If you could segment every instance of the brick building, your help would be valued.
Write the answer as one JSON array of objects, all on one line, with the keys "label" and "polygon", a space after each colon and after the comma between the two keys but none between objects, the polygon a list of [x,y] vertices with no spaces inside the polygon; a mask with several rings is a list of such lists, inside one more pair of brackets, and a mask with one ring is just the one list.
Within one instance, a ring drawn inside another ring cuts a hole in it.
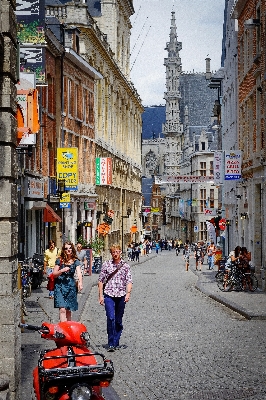
[{"label": "brick building", "polygon": [[235,210],[235,215],[232,219],[237,233],[237,245],[245,246],[252,252],[252,260],[256,267],[256,271],[264,284],[265,249],[266,243],[264,226],[266,193],[265,192],[265,162],[266,158],[265,139],[265,36],[265,2],[254,0],[238,0],[229,4],[227,19],[234,18],[237,35],[237,43],[234,48],[238,58],[237,73],[238,90],[237,95],[238,108],[236,115],[238,121],[237,128],[237,148],[242,151],[242,180],[233,189],[238,200]]},{"label": "brick building", "polygon": [[[80,32],[79,41],[80,55],[96,70],[104,77],[97,82],[95,90],[95,153],[97,158],[112,158],[112,185],[96,185],[98,218],[97,223],[102,221],[104,212],[109,209],[115,212],[109,235],[105,239],[107,250],[110,243],[121,242],[125,243],[131,239],[130,228],[136,220],[140,232],[139,214],[141,207],[141,112],[143,111],[140,99],[134,87],[129,79],[129,41],[131,25],[129,18],[134,11],[131,1],[126,0],[121,2],[115,2],[111,9],[108,2],[104,1],[98,2],[96,9],[93,2],[81,3],[83,2],[69,3],[65,2],[61,5],[52,4],[51,0],[47,9],[47,16],[52,15],[57,17],[60,21],[70,25],[74,24]],[[128,209],[132,210],[130,216],[124,221],[122,216],[127,216]],[[123,232],[120,230],[123,224]]]}]

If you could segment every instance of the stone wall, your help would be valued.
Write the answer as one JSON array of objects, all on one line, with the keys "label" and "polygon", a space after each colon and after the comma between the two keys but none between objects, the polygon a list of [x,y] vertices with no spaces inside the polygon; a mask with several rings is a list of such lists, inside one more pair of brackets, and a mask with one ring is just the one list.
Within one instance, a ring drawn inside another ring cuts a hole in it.
[{"label": "stone wall", "polygon": [[18,325],[20,318],[20,293],[18,289],[17,260],[17,216],[18,212],[16,178],[17,173],[16,142],[17,130],[16,117],[16,83],[17,77],[16,66],[17,48],[15,6],[15,1],[9,0],[2,0],[0,4],[0,154],[1,158],[0,177],[0,201],[1,205],[0,216],[0,236],[1,240],[0,253],[0,307],[1,311],[0,324],[0,399],[19,399],[20,367],[20,332]]}]

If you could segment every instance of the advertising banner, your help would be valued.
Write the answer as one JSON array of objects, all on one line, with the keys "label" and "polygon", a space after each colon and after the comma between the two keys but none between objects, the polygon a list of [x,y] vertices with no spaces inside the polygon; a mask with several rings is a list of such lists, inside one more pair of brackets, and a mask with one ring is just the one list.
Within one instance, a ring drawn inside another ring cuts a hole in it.
[{"label": "advertising banner", "polygon": [[181,218],[184,218],[185,208],[184,200],[183,199],[179,199],[179,214]]},{"label": "advertising banner", "polygon": [[57,148],[57,180],[65,179],[65,191],[72,190],[78,190],[78,148]]},{"label": "advertising banner", "polygon": [[174,176],[166,175],[164,176],[155,176],[155,184],[159,184],[172,183],[194,183],[209,182],[213,182],[215,178],[211,175],[212,176],[191,176],[187,175],[181,176],[182,175]]},{"label": "advertising banner", "polygon": [[112,184],[112,159],[110,158],[98,158],[97,156],[96,161],[96,185],[108,185]]},{"label": "advertising banner", "polygon": [[20,47],[20,53],[23,53],[25,62],[20,64],[20,72],[35,72],[36,76],[36,84],[45,84],[45,47],[46,43],[45,36],[45,0],[17,0],[16,3],[17,29],[17,33],[18,39],[21,44]]},{"label": "advertising banner", "polygon": [[241,171],[242,157],[242,153],[239,149],[238,151],[225,151],[225,180],[240,180],[241,178]]}]

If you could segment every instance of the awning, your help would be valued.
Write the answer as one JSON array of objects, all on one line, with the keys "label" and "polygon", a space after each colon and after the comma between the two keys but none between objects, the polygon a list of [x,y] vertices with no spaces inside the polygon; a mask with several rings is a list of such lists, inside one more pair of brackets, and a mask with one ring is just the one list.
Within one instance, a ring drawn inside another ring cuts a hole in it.
[{"label": "awning", "polygon": [[43,221],[46,222],[61,222],[61,219],[52,208],[47,203],[46,206],[44,210]]}]

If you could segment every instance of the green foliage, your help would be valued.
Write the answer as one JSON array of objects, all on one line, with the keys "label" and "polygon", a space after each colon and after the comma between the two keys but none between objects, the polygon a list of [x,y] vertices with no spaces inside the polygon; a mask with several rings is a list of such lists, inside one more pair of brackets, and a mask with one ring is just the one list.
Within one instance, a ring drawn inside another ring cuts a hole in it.
[{"label": "green foliage", "polygon": [[79,243],[83,246],[81,247],[88,248],[92,248],[88,245],[90,244],[84,239],[83,238],[81,235],[77,240],[77,243]]},{"label": "green foliage", "polygon": [[97,236],[89,243],[89,244],[92,249],[95,253],[95,255],[100,255],[101,252],[104,248],[104,240],[101,238]]},{"label": "green foliage", "polygon": [[81,245],[85,248],[91,248],[95,253],[95,255],[100,255],[101,252],[104,248],[104,240],[97,236],[89,242],[87,242],[81,235],[77,240],[78,243],[83,244]]}]

